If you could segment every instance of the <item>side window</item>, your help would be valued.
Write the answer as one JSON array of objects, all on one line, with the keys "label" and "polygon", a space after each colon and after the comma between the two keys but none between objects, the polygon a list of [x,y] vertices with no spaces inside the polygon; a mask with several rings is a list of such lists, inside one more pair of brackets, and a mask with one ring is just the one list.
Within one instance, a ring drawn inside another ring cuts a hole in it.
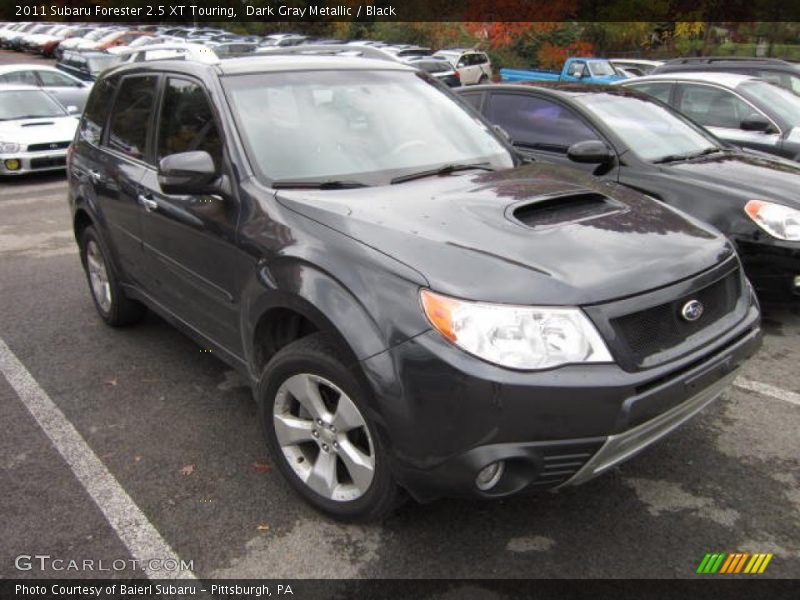
[{"label": "side window", "polygon": [[39,70],[37,73],[44,87],[79,87],[79,84],[72,79],[60,73],[49,71]]},{"label": "side window", "polygon": [[571,145],[580,141],[599,139],[596,133],[576,114],[564,106],[539,98],[518,94],[495,93],[490,95],[487,113],[487,117],[492,123],[497,124],[507,131],[516,145],[525,146],[563,152]]},{"label": "side window", "polygon": [[202,85],[183,79],[170,78],[167,83],[161,111],[161,117],[158,135],[157,154],[159,160],[167,155],[182,152],[202,150],[210,154],[218,168],[222,162],[222,143],[212,111]]},{"label": "side window", "polygon": [[748,104],[729,91],[722,89],[704,85],[684,84],[679,110],[703,126],[735,129],[739,129],[741,121],[756,111]]},{"label": "side window", "polygon": [[118,82],[117,78],[106,78],[96,83],[88,100],[80,125],[80,134],[81,138],[93,144],[100,144],[103,131]]},{"label": "side window", "polygon": [[0,83],[14,84],[18,85],[20,84],[38,86],[39,83],[35,75],[32,71],[17,71],[0,76]]},{"label": "side window", "polygon": [[477,93],[473,93],[469,94],[461,94],[462,99],[464,100],[474,108],[477,110],[480,110],[481,102],[483,94]]},{"label": "side window", "polygon": [[668,104],[670,99],[673,84],[668,82],[654,82],[650,83],[645,83],[627,86],[635,90],[654,97],[663,102]]},{"label": "side window", "polygon": [[586,67],[585,63],[581,61],[576,61],[571,63],[568,69],[568,75],[576,78],[580,77],[583,73]]},{"label": "side window", "polygon": [[481,64],[479,65],[487,64],[489,61],[488,56],[484,54],[480,53],[475,55],[476,59],[476,64]]},{"label": "side window", "polygon": [[109,124],[109,135],[107,141],[108,146],[127,155],[140,160],[145,158],[148,129],[153,108],[156,87],[158,80],[158,76],[132,76],[122,80]]}]

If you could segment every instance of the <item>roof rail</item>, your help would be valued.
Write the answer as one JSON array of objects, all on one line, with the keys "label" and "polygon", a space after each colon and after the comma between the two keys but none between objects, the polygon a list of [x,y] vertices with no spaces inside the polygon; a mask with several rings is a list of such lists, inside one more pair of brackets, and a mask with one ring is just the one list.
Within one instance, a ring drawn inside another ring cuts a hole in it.
[{"label": "roof rail", "polygon": [[711,57],[687,57],[679,58],[667,61],[672,64],[684,64],[701,63],[710,64],[716,62],[757,62],[767,64],[786,64],[784,60],[775,58],[736,56],[713,56]]},{"label": "roof rail", "polygon": [[212,49],[200,44],[185,43],[181,44],[157,44],[128,49],[118,53],[124,63],[141,62],[156,60],[166,60],[170,59],[187,60],[212,65],[220,63],[220,59]]},{"label": "roof rail", "polygon": [[344,44],[310,44],[305,45],[278,47],[266,47],[257,49],[254,54],[259,55],[319,55],[342,56],[352,56],[398,62],[397,58],[382,50],[373,46],[361,45],[352,46]]}]

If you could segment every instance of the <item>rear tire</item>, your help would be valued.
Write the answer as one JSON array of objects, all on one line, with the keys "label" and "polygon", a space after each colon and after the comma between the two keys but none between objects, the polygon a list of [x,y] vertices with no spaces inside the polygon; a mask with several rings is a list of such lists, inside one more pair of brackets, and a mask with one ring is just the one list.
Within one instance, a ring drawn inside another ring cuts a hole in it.
[{"label": "rear tire", "polygon": [[109,253],[93,226],[88,226],[82,233],[80,239],[80,254],[94,304],[100,316],[109,326],[118,327],[136,323],[144,317],[146,309],[142,304],[126,297],[120,285],[109,257]]},{"label": "rear tire", "polygon": [[265,368],[256,391],[261,419],[268,448],[275,464],[293,488],[313,507],[332,518],[343,521],[376,521],[386,517],[396,508],[401,497],[400,490],[390,473],[388,455],[381,439],[367,415],[367,393],[354,374],[337,358],[342,355],[323,334],[315,333],[287,345],[274,356]]}]

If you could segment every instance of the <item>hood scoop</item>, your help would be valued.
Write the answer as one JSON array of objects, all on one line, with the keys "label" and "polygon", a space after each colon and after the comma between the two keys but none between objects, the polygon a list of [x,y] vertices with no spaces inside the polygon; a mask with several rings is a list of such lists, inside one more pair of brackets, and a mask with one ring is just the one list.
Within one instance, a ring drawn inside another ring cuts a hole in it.
[{"label": "hood scoop", "polygon": [[595,192],[581,192],[544,197],[530,202],[530,201],[510,207],[510,218],[528,227],[545,227],[579,222],[606,216],[625,210],[625,205],[617,201]]},{"label": "hood scoop", "polygon": [[56,124],[52,121],[36,121],[38,122],[25,123],[20,126],[23,127],[29,127],[40,126],[52,125]]}]

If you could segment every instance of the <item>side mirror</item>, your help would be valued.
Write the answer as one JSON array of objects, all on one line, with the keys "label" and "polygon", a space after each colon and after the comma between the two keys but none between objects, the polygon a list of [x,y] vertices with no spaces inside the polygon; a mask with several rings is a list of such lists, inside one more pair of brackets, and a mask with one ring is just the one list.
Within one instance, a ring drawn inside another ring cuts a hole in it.
[{"label": "side mirror", "polygon": [[513,143],[510,135],[504,128],[499,125],[495,124],[496,125],[492,125],[492,129],[502,138],[509,144]]},{"label": "side mirror", "polygon": [[70,105],[66,107],[67,113],[71,115],[76,115],[80,113],[80,109],[76,106],[74,105]]},{"label": "side mirror", "polygon": [[749,116],[740,122],[740,129],[747,131],[755,131],[766,132],[770,130],[772,126],[770,121],[762,115],[754,113]]},{"label": "side mirror", "polygon": [[589,140],[578,142],[570,146],[567,150],[567,155],[569,159],[576,163],[593,164],[603,164],[611,161],[614,156],[613,152],[601,141],[597,140]]},{"label": "side mirror", "polygon": [[167,194],[184,195],[214,193],[216,190],[213,184],[218,177],[216,167],[210,154],[204,151],[191,151],[169,155],[160,160],[158,171],[158,182],[163,192]]}]

